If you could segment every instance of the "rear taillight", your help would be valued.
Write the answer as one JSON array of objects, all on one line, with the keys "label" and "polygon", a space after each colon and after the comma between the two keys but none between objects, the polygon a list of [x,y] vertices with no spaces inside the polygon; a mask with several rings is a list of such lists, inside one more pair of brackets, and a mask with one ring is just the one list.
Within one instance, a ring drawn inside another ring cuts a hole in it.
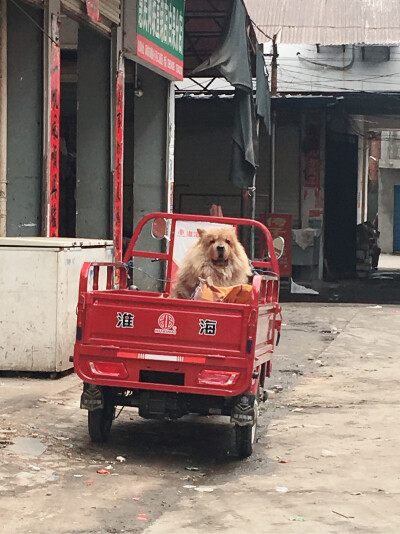
[{"label": "rear taillight", "polygon": [[120,378],[124,378],[128,376],[128,372],[123,362],[98,362],[100,361],[95,362],[91,361],[89,364],[92,374],[98,376],[104,376]]},{"label": "rear taillight", "polygon": [[222,386],[227,386],[234,385],[237,381],[241,373],[234,371],[229,371],[207,370],[203,370],[198,376],[197,381],[199,385]]}]

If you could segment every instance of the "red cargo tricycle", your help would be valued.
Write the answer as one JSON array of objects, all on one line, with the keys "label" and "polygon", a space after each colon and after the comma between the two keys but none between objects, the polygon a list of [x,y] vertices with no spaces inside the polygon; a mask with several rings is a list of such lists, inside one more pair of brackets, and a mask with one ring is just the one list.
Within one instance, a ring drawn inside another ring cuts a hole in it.
[{"label": "red cargo tricycle", "polygon": [[[179,214],[153,213],[142,218],[135,230],[122,262],[109,263],[85,262],[81,270],[77,314],[77,330],[74,354],[74,368],[84,383],[80,407],[88,410],[88,426],[91,439],[96,442],[106,441],[118,406],[138,407],[139,415],[145,418],[164,418],[175,420],[189,413],[227,415],[235,426],[238,455],[243,458],[251,455],[255,438],[259,403],[265,400],[264,387],[266,377],[270,377],[272,352],[279,338],[281,323],[281,309],[279,305],[279,270],[271,234],[266,226],[256,220]],[[255,248],[263,251],[263,259],[252,259],[253,274],[248,304],[177,299],[169,297],[177,265],[189,241],[196,238],[196,227],[228,225],[243,229],[254,238]],[[139,282],[149,278],[153,284],[152,289]],[[157,244],[157,250],[149,250],[151,243]],[[154,290],[154,280],[163,285]],[[132,271],[134,285],[128,283]],[[142,266],[145,261],[150,262],[147,268]]]}]

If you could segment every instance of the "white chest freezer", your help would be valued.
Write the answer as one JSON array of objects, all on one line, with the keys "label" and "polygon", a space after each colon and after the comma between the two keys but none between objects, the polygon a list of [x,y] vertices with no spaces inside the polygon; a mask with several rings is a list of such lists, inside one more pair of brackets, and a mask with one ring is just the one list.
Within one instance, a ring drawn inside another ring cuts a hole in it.
[{"label": "white chest freezer", "polygon": [[57,373],[71,368],[73,364],[69,362],[69,356],[73,354],[76,331],[76,311],[80,270],[84,261],[113,261],[113,241],[93,239],[65,238],[44,238],[40,237],[22,238],[0,237],[0,371],[24,371]]}]

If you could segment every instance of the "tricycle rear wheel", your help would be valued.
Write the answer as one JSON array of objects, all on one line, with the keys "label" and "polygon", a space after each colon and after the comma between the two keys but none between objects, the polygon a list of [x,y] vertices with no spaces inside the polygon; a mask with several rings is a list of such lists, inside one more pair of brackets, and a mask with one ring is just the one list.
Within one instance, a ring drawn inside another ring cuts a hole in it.
[{"label": "tricycle rear wheel", "polygon": [[88,428],[90,437],[93,442],[100,443],[107,441],[111,428],[114,415],[115,406],[112,401],[109,400],[104,402],[104,406],[103,408],[88,412]]},{"label": "tricycle rear wheel", "polygon": [[242,459],[249,457],[253,451],[253,446],[255,442],[257,425],[258,415],[258,396],[257,394],[254,404],[254,421],[252,425],[241,426],[237,424],[235,426],[236,442],[236,446],[239,457]]}]

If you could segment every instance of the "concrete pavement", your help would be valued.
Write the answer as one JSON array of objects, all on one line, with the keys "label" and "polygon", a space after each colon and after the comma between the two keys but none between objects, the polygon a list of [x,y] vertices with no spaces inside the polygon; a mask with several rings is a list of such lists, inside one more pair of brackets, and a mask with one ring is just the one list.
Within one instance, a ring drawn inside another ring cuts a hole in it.
[{"label": "concrete pavement", "polygon": [[[54,381],[0,378],[0,532],[4,534],[91,532],[144,532],[148,534],[180,533],[191,534],[215,532],[284,534],[373,533],[398,534],[400,522],[399,501],[400,487],[399,476],[400,442],[398,430],[399,378],[400,310],[393,306],[299,304],[284,304],[284,326],[269,387],[282,386],[282,393],[276,393],[263,408],[255,451],[251,458],[240,462],[235,456],[232,429],[225,418],[190,417],[173,424],[141,420],[134,411],[125,410],[115,422],[109,443],[101,446],[91,444],[87,436],[86,413],[79,410],[80,381],[73,375]],[[111,474],[99,475],[98,468],[106,468]],[[115,460],[118,454],[127,458],[122,464]]]}]

